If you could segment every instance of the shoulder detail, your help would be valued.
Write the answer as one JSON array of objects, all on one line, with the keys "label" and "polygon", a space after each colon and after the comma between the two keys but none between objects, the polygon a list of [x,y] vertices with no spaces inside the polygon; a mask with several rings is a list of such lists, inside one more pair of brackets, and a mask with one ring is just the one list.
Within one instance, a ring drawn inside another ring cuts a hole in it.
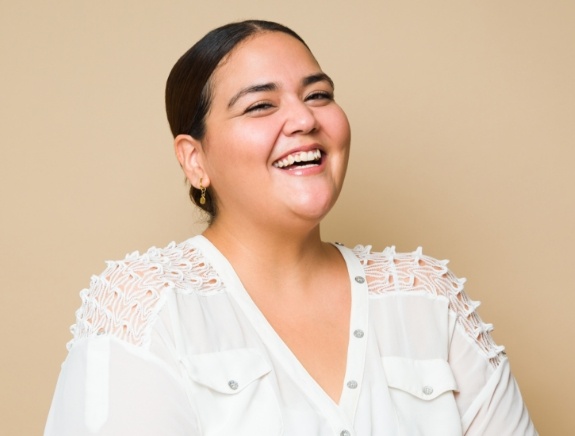
[{"label": "shoulder detail", "polygon": [[94,335],[111,335],[135,345],[148,347],[150,339],[150,332],[158,313],[164,305],[167,289],[183,292],[192,292],[204,294],[218,293],[224,290],[224,285],[217,274],[200,251],[193,246],[188,240],[180,244],[172,243],[161,249],[153,247],[143,254],[136,252],[127,255],[124,260],[106,262],[106,268],[100,275],[91,277],[90,286],[80,292],[81,306],[76,312],[76,323],[70,328],[74,338],[68,344],[68,350],[73,346],[74,341]]},{"label": "shoulder detail", "polygon": [[480,303],[469,298],[464,291],[465,278],[458,278],[447,268],[449,260],[439,260],[423,254],[421,247],[410,253],[396,253],[395,247],[388,247],[382,252],[373,252],[370,246],[357,245],[353,250],[355,254],[363,265],[369,286],[369,291],[372,296],[387,294],[393,292],[408,292],[417,291],[447,298],[451,312],[455,313],[468,336],[475,342],[494,367],[498,366],[504,354],[504,347],[496,345],[490,334],[494,325],[483,323],[476,310]]}]

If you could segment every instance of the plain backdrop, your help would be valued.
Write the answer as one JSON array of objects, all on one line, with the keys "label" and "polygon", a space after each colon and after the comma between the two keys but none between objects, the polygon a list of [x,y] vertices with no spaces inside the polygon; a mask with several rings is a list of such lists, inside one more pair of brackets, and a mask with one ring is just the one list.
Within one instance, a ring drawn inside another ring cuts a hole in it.
[{"label": "plain backdrop", "polygon": [[2,412],[1,435],[41,435],[79,299],[78,293],[104,266],[104,260],[121,258],[128,252],[183,240],[203,230],[202,218],[187,201],[187,189],[173,152],[163,104],[164,82],[175,60],[207,31],[226,22],[249,18],[272,19],[291,26],[305,38],[325,71],[335,79],[337,99],[347,112],[352,125],[352,154],[347,181],[337,206],[323,224],[323,237],[349,244],[372,244],[378,251],[389,244],[407,252],[422,244],[427,255],[453,259],[449,266],[459,275],[468,277],[467,293],[484,303],[478,311],[486,322],[495,324],[494,340],[506,346],[514,372],[537,428],[544,435],[568,435],[575,429],[574,327],[575,279],[572,256],[575,239],[575,3],[569,0],[395,0],[351,1],[289,0],[196,1],[186,0],[60,0],[56,2],[0,0],[0,204],[1,260],[0,318],[2,335],[0,404]]}]

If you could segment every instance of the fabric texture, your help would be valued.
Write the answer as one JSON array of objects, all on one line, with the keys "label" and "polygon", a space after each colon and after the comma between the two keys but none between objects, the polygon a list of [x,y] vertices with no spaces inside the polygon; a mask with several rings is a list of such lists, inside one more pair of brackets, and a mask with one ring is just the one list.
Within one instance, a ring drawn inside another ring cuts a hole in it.
[{"label": "fabric texture", "polygon": [[502,347],[495,344],[490,335],[493,326],[483,323],[475,311],[479,304],[469,299],[463,290],[465,280],[453,276],[446,263],[423,255],[420,249],[412,253],[399,254],[392,248],[373,253],[370,246],[338,247],[347,265],[351,287],[351,310],[347,366],[340,403],[334,402],[306,371],[251,300],[229,262],[204,236],[197,236],[182,243],[127,256],[123,261],[109,262],[103,274],[93,277],[89,288],[81,292],[82,305],[77,312],[69,353],[61,369],[44,436],[123,435],[127,434],[188,436],[249,435],[385,436],[536,435]]}]

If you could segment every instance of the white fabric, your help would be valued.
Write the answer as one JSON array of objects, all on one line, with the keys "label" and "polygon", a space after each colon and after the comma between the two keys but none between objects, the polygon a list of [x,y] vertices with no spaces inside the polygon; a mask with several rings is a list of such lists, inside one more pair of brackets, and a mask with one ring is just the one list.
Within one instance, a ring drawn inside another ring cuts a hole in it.
[{"label": "white fabric", "polygon": [[90,288],[82,291],[82,307],[78,310],[68,357],[62,367],[45,431],[46,436],[122,435],[159,436],[282,435],[355,436],[537,435],[529,418],[502,347],[495,346],[489,334],[492,326],[482,323],[475,311],[477,304],[468,299],[462,289],[464,281],[454,277],[444,262],[421,255],[421,251],[397,255],[391,247],[380,253],[371,252],[370,247],[339,248],[347,264],[352,291],[352,302],[347,367],[341,399],[337,405],[316,383],[274,331],[248,295],[230,264],[206,238],[199,235],[181,244],[129,255],[124,261],[110,262],[102,275],[93,278]]}]

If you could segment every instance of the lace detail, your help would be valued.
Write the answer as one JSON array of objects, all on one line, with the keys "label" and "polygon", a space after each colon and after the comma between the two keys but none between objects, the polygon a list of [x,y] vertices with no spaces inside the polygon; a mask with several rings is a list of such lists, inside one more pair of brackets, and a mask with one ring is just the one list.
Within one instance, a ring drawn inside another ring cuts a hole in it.
[{"label": "lace detail", "polygon": [[113,335],[123,340],[139,346],[149,346],[150,330],[158,313],[163,306],[166,288],[183,293],[195,292],[205,295],[224,291],[224,286],[214,269],[206,261],[202,254],[188,241],[177,245],[173,242],[163,249],[152,247],[144,255],[134,252],[126,256],[124,260],[107,262],[107,267],[101,275],[92,277],[90,287],[80,292],[82,304],[76,313],[76,323],[71,328],[74,338],[67,345],[69,350],[74,342],[80,338],[104,334]]},{"label": "lace detail", "polygon": [[504,353],[504,347],[496,345],[490,334],[494,325],[483,323],[476,310],[480,303],[470,299],[463,290],[466,279],[457,277],[447,268],[448,260],[439,260],[423,255],[421,247],[411,253],[396,253],[393,246],[380,253],[371,251],[371,246],[364,246],[358,245],[353,250],[365,269],[369,285],[369,292],[373,295],[395,292],[424,291],[432,294],[446,297],[449,302],[450,309],[456,313],[460,322],[469,336],[474,340],[493,366],[497,367],[501,361]]}]

